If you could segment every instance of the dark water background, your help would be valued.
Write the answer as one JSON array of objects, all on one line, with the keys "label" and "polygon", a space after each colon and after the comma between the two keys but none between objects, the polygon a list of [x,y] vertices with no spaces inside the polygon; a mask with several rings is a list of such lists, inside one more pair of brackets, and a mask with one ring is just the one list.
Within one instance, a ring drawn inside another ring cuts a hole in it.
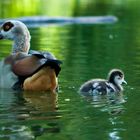
[{"label": "dark water background", "polygon": [[[13,18],[25,16],[34,16],[38,15],[53,16],[89,16],[112,15],[116,16],[118,18],[118,22],[111,24],[78,24],[43,26],[33,28],[29,28],[32,36],[31,45],[31,49],[51,51],[58,58],[63,61],[62,70],[59,76],[59,80],[60,90],[58,94],[25,92],[17,92],[9,90],[0,89],[0,140],[28,140],[32,139],[43,140],[102,140],[138,140],[140,137],[140,101],[139,97],[140,91],[140,9],[139,2],[135,0],[114,1],[106,0],[103,1],[93,0],[68,1],[64,0],[20,0],[0,0],[0,18]],[[119,68],[123,70],[128,84],[124,89],[123,95],[118,96],[112,99],[104,97],[85,98],[79,95],[78,90],[80,85],[88,79],[101,77],[102,78],[106,78],[108,71],[113,68]],[[0,58],[2,58],[9,54],[11,43],[10,41],[0,41]]]}]

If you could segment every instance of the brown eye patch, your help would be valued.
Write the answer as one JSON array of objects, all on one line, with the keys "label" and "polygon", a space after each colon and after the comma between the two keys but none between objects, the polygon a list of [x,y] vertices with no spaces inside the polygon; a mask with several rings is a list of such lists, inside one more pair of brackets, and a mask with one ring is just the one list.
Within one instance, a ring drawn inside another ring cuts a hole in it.
[{"label": "brown eye patch", "polygon": [[14,25],[10,22],[6,22],[5,24],[4,22],[3,29],[5,31],[9,31]]}]

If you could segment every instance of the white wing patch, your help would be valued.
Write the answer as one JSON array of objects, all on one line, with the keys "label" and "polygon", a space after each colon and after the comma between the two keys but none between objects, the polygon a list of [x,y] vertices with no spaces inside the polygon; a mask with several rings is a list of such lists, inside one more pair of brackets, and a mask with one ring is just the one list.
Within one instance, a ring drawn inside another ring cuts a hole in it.
[{"label": "white wing patch", "polygon": [[93,84],[93,88],[95,88],[100,84],[96,82],[96,83]]},{"label": "white wing patch", "polygon": [[92,93],[96,95],[99,94],[101,94],[101,92],[99,91],[102,87],[101,88],[100,83],[96,82],[93,84],[93,89]]}]

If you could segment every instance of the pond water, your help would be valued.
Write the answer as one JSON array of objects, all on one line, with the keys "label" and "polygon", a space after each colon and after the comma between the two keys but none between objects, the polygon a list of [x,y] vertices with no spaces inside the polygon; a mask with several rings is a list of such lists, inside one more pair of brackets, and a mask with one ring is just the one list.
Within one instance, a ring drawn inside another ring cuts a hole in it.
[{"label": "pond water", "polygon": [[[32,37],[31,44],[31,49],[49,51],[53,53],[59,59],[63,61],[62,70],[59,76],[59,84],[60,88],[59,93],[55,94],[47,92],[19,92],[6,89],[0,89],[0,140],[30,140],[34,139],[41,140],[102,140],[137,140],[140,136],[139,130],[140,126],[140,111],[139,107],[140,103],[139,95],[140,91],[140,34],[139,25],[140,27],[139,8],[136,3],[130,7],[131,3],[125,4],[127,5],[117,3],[113,5],[114,9],[110,7],[109,3],[99,4],[103,7],[101,11],[97,10],[97,12],[92,11],[89,3],[89,12],[87,7],[86,11],[82,10],[77,14],[75,11],[75,15],[97,15],[102,14],[107,11],[107,8],[112,9],[110,13],[115,15],[119,18],[118,22],[111,24],[84,24],[52,25],[33,28],[29,28]],[[125,78],[128,84],[129,85],[124,86],[124,90],[123,94],[112,97],[83,97],[78,92],[80,85],[84,82],[92,78],[106,78],[108,71],[113,68],[119,68],[123,70],[125,74]],[[0,41],[0,45],[1,49],[0,58],[2,58],[9,54],[10,51],[11,41]],[[84,1],[81,6],[83,9],[83,5],[87,3]],[[99,5],[97,4],[94,9],[98,9]]]}]

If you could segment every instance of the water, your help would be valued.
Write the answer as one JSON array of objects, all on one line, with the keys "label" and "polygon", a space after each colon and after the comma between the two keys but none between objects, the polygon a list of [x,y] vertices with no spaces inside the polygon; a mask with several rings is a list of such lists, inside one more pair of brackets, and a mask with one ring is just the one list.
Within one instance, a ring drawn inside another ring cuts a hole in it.
[{"label": "water", "polygon": [[[99,2],[95,3],[89,0],[87,2],[83,0],[79,6],[79,9],[72,14],[75,15],[95,15],[112,14],[118,17],[118,22],[111,24],[93,24],[56,25],[43,26],[34,28],[29,28],[32,36],[31,45],[31,49],[42,50],[47,50],[54,53],[57,58],[63,61],[62,70],[59,76],[59,82],[60,90],[58,94],[54,94],[47,92],[19,92],[6,89],[0,89],[0,140],[30,140],[34,139],[41,140],[89,140],[138,140],[140,136],[139,130],[140,126],[140,121],[139,117],[140,111],[139,107],[140,103],[139,95],[140,91],[139,80],[140,82],[140,42],[139,38],[140,34],[139,29],[140,24],[139,11],[139,6],[130,1],[125,3],[112,3],[107,1],[103,3]],[[123,70],[125,74],[125,78],[128,83],[124,88],[123,94],[110,97],[84,97],[78,94],[78,89],[82,83],[92,78],[106,78],[108,71],[113,68],[119,68]],[[1,49],[0,58],[2,58],[9,54],[11,42],[9,41],[0,41],[0,45]],[[18,8],[16,16],[26,15],[29,11],[21,14]],[[65,15],[66,17],[68,13],[64,14],[63,9],[59,14],[60,16]],[[15,17],[14,12],[9,13],[10,17]],[[30,13],[34,11],[35,3]],[[6,13],[3,15],[8,15],[4,10],[0,10]],[[54,16],[58,12],[54,11]],[[102,6],[101,10],[97,9]],[[47,12],[48,15],[53,13]],[[92,9],[94,5],[95,12],[93,9]]]}]

